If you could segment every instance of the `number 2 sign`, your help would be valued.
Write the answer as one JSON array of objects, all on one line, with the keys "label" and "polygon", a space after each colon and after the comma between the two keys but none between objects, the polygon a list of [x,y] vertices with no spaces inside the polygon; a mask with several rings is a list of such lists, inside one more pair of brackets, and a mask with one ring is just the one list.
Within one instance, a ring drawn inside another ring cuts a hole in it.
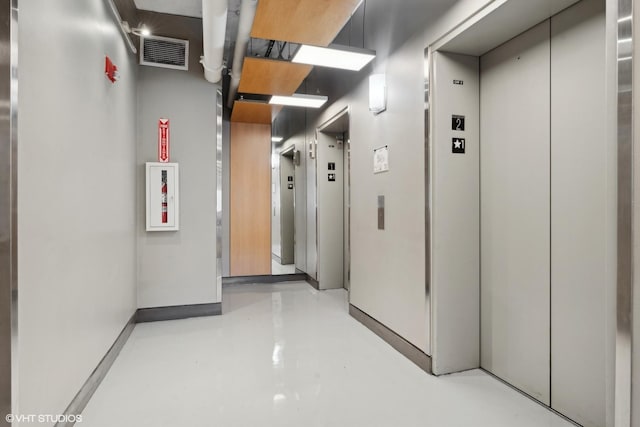
[{"label": "number 2 sign", "polygon": [[453,115],[452,118],[452,130],[457,131],[464,131],[465,129],[465,116],[457,115]]}]

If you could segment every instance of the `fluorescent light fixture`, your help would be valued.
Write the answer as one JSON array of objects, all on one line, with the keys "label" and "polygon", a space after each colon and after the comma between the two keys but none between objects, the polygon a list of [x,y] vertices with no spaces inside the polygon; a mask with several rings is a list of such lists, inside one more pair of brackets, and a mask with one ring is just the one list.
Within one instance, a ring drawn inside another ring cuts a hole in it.
[{"label": "fluorescent light fixture", "polygon": [[277,142],[275,143],[281,142],[283,141],[283,137],[275,136],[274,135],[271,139],[272,142]]},{"label": "fluorescent light fixture", "polygon": [[306,45],[301,45],[291,62],[356,71],[360,70],[375,58],[375,51],[335,45],[328,47],[321,47]]},{"label": "fluorescent light fixture", "polygon": [[269,104],[275,105],[292,106],[296,107],[315,108],[319,108],[327,102],[328,98],[327,96],[308,95],[302,94],[294,94],[291,96],[280,96],[274,95],[269,102]]}]

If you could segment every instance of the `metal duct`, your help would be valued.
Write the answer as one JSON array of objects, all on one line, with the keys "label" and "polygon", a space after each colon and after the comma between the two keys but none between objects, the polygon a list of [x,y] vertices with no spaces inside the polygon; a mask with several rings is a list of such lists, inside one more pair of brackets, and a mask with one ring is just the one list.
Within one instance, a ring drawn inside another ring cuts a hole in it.
[{"label": "metal duct", "polygon": [[223,58],[227,16],[227,8],[228,0],[203,0],[202,4],[203,22],[203,48],[204,54],[200,60],[204,68],[205,79],[212,83],[217,83],[222,79],[223,63]]},{"label": "metal duct", "polygon": [[246,54],[248,43],[250,39],[250,34],[256,12],[257,0],[242,0],[236,42],[231,70],[231,79],[228,97],[228,107],[232,108],[236,96],[240,81],[244,59]]}]

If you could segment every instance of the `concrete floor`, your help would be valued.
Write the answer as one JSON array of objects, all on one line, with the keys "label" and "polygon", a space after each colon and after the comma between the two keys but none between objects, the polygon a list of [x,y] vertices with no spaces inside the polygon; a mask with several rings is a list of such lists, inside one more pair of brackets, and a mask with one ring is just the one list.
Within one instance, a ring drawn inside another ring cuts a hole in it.
[{"label": "concrete floor", "polygon": [[82,427],[143,426],[166,427],[261,426],[347,426],[518,427],[570,427],[570,423],[479,370],[436,378],[425,373],[348,315],[346,291],[340,290],[319,292],[302,282],[271,285],[235,285],[224,288],[223,316],[137,325],[124,349],[83,413]]}]

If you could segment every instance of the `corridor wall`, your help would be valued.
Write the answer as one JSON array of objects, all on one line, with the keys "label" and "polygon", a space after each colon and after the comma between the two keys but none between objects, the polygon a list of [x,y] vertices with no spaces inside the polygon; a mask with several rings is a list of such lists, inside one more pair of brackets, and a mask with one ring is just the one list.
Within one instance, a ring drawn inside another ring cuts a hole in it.
[{"label": "corridor wall", "polygon": [[[217,86],[206,81],[201,74],[160,68],[140,66],[137,96],[137,113],[138,127],[136,172],[137,180],[137,238],[138,308],[145,308],[196,304],[219,303],[222,297],[218,292],[216,281],[216,93]],[[175,232],[147,232],[145,228],[145,183],[144,162],[158,161],[158,121],[161,117],[169,119],[170,133],[170,161],[180,164],[180,230]]]},{"label": "corridor wall", "polygon": [[[444,2],[436,5],[423,3],[408,8],[386,0],[368,0],[363,33],[346,31],[335,41],[362,43],[367,48],[376,50],[376,60],[358,74],[349,75],[342,72],[337,79],[322,70],[314,70],[308,80],[308,90],[329,94],[332,102],[326,109],[308,116],[307,141],[314,141],[314,130],[349,106],[351,153],[351,278],[350,303],[403,338],[424,353],[430,354],[430,316],[425,265],[425,219],[426,205],[424,127],[424,93],[423,52],[425,46],[485,5],[485,0],[465,0],[454,3]],[[368,76],[373,73],[385,73],[388,97],[387,110],[376,116],[368,110],[369,87]],[[308,183],[307,204],[308,233],[307,248],[315,249],[315,179],[316,161],[307,155]],[[373,174],[373,150],[388,144],[390,171],[379,174]],[[379,195],[385,195],[385,230],[377,230],[377,201]],[[315,274],[315,259],[309,250],[306,273]],[[362,24],[363,14],[361,9],[355,13],[354,28]]]},{"label": "corridor wall", "polygon": [[[19,22],[18,220],[19,331],[18,366],[18,414],[62,414],[106,353],[136,310],[135,234],[136,230],[136,96],[137,68],[135,56],[131,55],[104,1],[36,0],[20,3]],[[118,66],[121,78],[113,85],[104,75],[105,54]]]}]

